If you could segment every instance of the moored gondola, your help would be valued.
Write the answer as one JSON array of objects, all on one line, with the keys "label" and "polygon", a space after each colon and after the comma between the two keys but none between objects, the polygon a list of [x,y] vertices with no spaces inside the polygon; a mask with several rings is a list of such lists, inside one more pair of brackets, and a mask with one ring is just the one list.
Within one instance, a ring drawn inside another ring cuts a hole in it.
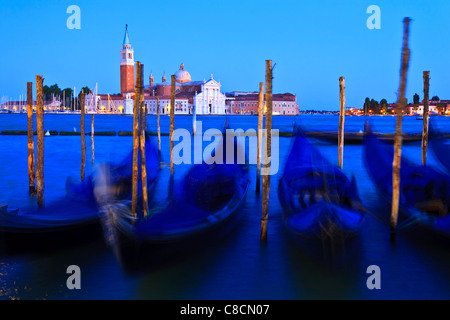
[{"label": "moored gondola", "polygon": [[316,150],[305,137],[301,130],[297,130],[285,167],[283,175],[280,179],[278,189],[278,195],[280,203],[283,209],[285,226],[291,238],[308,253],[314,256],[323,256],[338,255],[344,257],[348,254],[340,254],[346,251],[350,253],[351,244],[362,228],[365,219],[365,215],[354,178],[350,179],[337,167],[333,165]]},{"label": "moored gondola", "polygon": [[450,140],[448,136],[449,135],[445,135],[438,130],[435,123],[433,121],[429,123],[429,144],[431,147],[432,151],[442,166],[444,166],[448,173],[450,171]]},{"label": "moored gondola", "polygon": [[[181,180],[177,182],[170,197],[164,205],[149,201],[149,214],[146,218],[142,216],[141,209],[142,198],[138,202],[138,217],[131,216],[131,201],[113,203],[105,206],[103,210],[104,214],[102,221],[106,240],[115,253],[119,263],[127,270],[137,270],[167,262],[196,252],[208,245],[222,239],[236,226],[242,215],[239,209],[245,200],[249,184],[247,168],[246,164],[228,163],[224,154],[224,163],[210,163],[206,161],[192,166]],[[225,151],[227,139],[223,139],[223,146]],[[238,147],[235,143],[235,154]]]},{"label": "moored gondola", "polygon": [[[431,231],[438,234],[450,236],[450,216],[448,212],[450,197],[450,177],[446,174],[435,169],[428,165],[423,166],[415,164],[403,155],[401,160],[400,169],[400,182],[399,225],[397,229],[404,230],[417,230],[418,226],[424,230]],[[368,127],[363,147],[363,155],[367,169],[371,178],[379,193],[389,204],[392,200],[392,164],[394,153],[393,147],[386,144],[381,141],[374,135],[370,133],[370,127]]]},{"label": "moored gondola", "polygon": [[[131,198],[131,180],[132,152],[118,164],[101,164],[88,176],[81,182],[77,182],[75,178],[69,177],[66,181],[66,197],[51,201],[42,208],[17,208],[13,210],[1,210],[0,215],[0,233],[5,242],[6,252],[25,251],[39,249],[47,249],[68,243],[81,243],[85,240],[99,238],[101,234],[99,207],[101,201],[107,201],[101,197],[108,195],[110,201],[126,200]],[[147,170],[147,181],[150,186],[154,184],[157,179],[160,165],[158,149],[151,143],[147,141],[146,146]],[[105,176],[104,171],[109,171],[108,186],[102,180]]]}]

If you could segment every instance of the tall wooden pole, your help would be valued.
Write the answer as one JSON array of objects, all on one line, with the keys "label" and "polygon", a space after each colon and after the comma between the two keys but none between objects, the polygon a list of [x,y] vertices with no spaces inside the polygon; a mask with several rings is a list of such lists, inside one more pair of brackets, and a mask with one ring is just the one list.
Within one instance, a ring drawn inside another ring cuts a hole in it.
[{"label": "tall wooden pole", "polygon": [[340,77],[339,79],[340,87],[340,111],[339,126],[338,147],[338,164],[340,169],[344,168],[343,167],[343,162],[344,140],[344,131],[345,109],[345,82],[344,77]]},{"label": "tall wooden pole", "polygon": [[44,138],[43,109],[43,79],[41,75],[36,75],[37,99],[36,111],[37,127],[37,153],[36,176],[36,184],[37,204],[39,208],[44,208],[44,200],[43,196],[44,192]]},{"label": "tall wooden pole", "polygon": [[428,139],[428,135],[429,113],[429,71],[424,71],[423,73],[424,87],[424,98],[423,119],[423,125],[422,146],[422,165],[426,164],[427,153]]},{"label": "tall wooden pole", "polygon": [[80,100],[81,116],[80,125],[81,145],[81,172],[80,176],[82,181],[84,180],[85,174],[86,149],[85,140],[85,104],[84,100],[85,96],[83,91],[80,95]]},{"label": "tall wooden pole", "polygon": [[272,60],[266,60],[266,74],[265,78],[266,84],[266,93],[265,97],[267,110],[266,113],[266,127],[265,152],[263,166],[264,170],[263,175],[263,193],[262,206],[261,229],[261,241],[265,242],[267,239],[267,231],[268,209],[269,203],[270,181],[270,176],[269,172],[270,168],[271,150],[272,122]]},{"label": "tall wooden pole", "polygon": [[400,169],[401,159],[402,137],[402,119],[404,107],[406,106],[406,100],[405,95],[407,78],[407,74],[409,63],[409,50],[408,45],[409,25],[410,19],[405,17],[404,22],[403,42],[401,63],[400,80],[399,95],[397,107],[396,131],[395,135],[394,148],[393,173],[392,181],[393,187],[391,217],[391,232],[395,231],[397,225],[399,208],[400,188]]},{"label": "tall wooden pole", "polygon": [[141,71],[140,73],[141,66],[141,62],[136,62],[136,73],[135,90],[134,105],[133,109],[134,113],[133,126],[133,154],[132,177],[132,217],[137,218],[137,206],[138,184],[138,163],[139,141],[139,123],[140,89],[140,81]]},{"label": "tall wooden pole", "polygon": [[[147,128],[148,124],[147,121],[148,109],[147,104],[144,105],[143,109],[144,107],[144,131],[147,132]],[[142,101],[144,98],[144,93],[142,90]]]},{"label": "tall wooden pole", "polygon": [[35,161],[34,148],[33,125],[33,109],[32,86],[32,82],[28,82],[27,85],[27,124],[28,146],[28,164],[29,186],[29,193],[34,195],[35,191]]},{"label": "tall wooden pole", "polygon": [[193,130],[193,136],[197,135],[196,134],[197,125],[196,112],[196,105],[193,105],[193,124],[192,122]]},{"label": "tall wooden pole", "polygon": [[174,125],[174,121],[175,101],[175,75],[171,75],[171,88],[170,109],[170,136],[169,134],[170,140],[170,164],[171,176],[173,176],[174,172],[173,153],[174,141],[173,143]]},{"label": "tall wooden pole", "polygon": [[95,153],[94,136],[94,113],[92,113],[91,122],[91,160],[93,166],[95,162]]},{"label": "tall wooden pole", "polygon": [[160,153],[161,151],[161,143],[160,126],[160,113],[159,98],[159,94],[157,97],[157,129],[158,145],[158,149]]},{"label": "tall wooden pole", "polygon": [[263,122],[264,102],[264,83],[260,81],[260,87],[258,103],[258,117],[257,148],[257,166],[256,189],[256,193],[260,194],[260,188],[261,166],[261,158],[262,136],[262,126]]},{"label": "tall wooden pole", "polygon": [[145,218],[148,214],[148,198],[147,183],[146,162],[145,151],[146,129],[146,119],[147,121],[146,114],[146,105],[144,105],[144,92],[143,88],[144,86],[143,82],[144,66],[145,65],[141,64],[140,71],[140,81],[139,85],[140,89],[140,116],[141,120],[140,133],[141,160],[141,175],[142,189],[143,211],[143,215]]}]

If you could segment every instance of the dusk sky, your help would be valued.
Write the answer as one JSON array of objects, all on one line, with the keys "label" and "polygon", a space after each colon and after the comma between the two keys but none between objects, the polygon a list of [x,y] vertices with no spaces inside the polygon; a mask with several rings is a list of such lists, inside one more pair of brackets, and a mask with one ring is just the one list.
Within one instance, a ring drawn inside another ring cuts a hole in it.
[{"label": "dusk sky", "polygon": [[[393,102],[397,100],[403,25],[403,17],[411,17],[410,40],[411,56],[407,87],[407,97],[410,102],[416,92],[423,98],[423,70],[430,70],[430,96],[437,95],[442,99],[450,99],[450,88],[447,78],[450,74],[449,54],[450,0],[421,1],[413,0],[382,0],[260,1],[235,0],[145,1],[30,1],[16,0],[0,2],[0,24],[3,48],[0,52],[0,97],[7,96],[14,100],[26,94],[26,81],[34,81],[37,74],[44,75],[44,85],[58,84],[61,88],[89,86],[93,88],[97,82],[99,93],[120,93],[119,67],[120,53],[126,23],[136,60],[144,63],[145,85],[151,70],[157,83],[165,70],[168,80],[183,62],[193,80],[209,79],[211,74],[222,83],[222,92],[237,91],[256,91],[265,74],[265,59],[271,59],[275,63],[273,89],[274,93],[290,92],[296,94],[300,109],[339,110],[339,76],[345,76],[347,107],[361,108],[366,97]],[[71,14],[65,12],[70,5],[78,5],[81,11],[81,29],[68,29],[66,23]],[[371,15],[365,12],[370,5],[377,5],[381,12],[381,29],[368,29],[366,22]]]}]

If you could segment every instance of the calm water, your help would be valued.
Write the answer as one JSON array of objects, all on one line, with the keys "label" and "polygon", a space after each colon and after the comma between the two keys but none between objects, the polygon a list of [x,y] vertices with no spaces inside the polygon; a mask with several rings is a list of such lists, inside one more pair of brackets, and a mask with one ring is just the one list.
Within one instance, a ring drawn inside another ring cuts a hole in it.
[{"label": "calm water", "polygon": [[[241,210],[242,220],[233,233],[219,243],[203,248],[196,254],[138,274],[130,274],[123,271],[101,237],[89,243],[46,252],[14,254],[0,256],[0,299],[35,299],[450,299],[450,253],[446,242],[433,238],[414,238],[400,231],[396,243],[390,244],[388,222],[389,206],[378,197],[362,163],[360,146],[346,146],[344,153],[344,172],[356,177],[362,200],[367,208],[371,212],[351,260],[339,268],[311,259],[290,242],[285,233],[276,191],[280,174],[273,177],[271,183],[268,235],[268,243],[262,246],[259,240],[260,229],[261,199],[254,193],[256,168],[252,167],[250,173],[252,180],[246,203]],[[28,197],[27,156],[27,136],[0,136],[0,202],[15,207],[35,206],[35,200]],[[56,136],[45,138],[45,199],[47,203],[64,195],[65,180],[68,175],[79,176],[80,164],[80,138],[76,136]],[[96,162],[120,160],[132,147],[132,137],[99,137],[95,138]],[[339,116],[314,116],[304,115],[295,119],[308,130],[337,131]],[[95,116],[95,131],[123,130],[130,131],[132,127],[132,116]],[[45,115],[45,130],[79,131],[79,115]],[[0,130],[26,130],[26,115],[0,115]],[[74,263],[81,268],[82,290],[67,290],[66,285],[66,268]],[[366,270],[369,265],[378,265],[381,269],[381,290],[369,290],[366,286],[367,275]],[[395,132],[395,117],[371,117],[378,132]],[[232,127],[245,129],[257,126],[257,117],[245,116],[229,117]],[[337,145],[316,142],[321,152],[333,162],[337,164]],[[346,117],[346,131],[358,132],[363,129],[364,117]],[[403,128],[405,132],[420,133],[422,122],[412,117],[405,117]],[[420,143],[404,145],[403,154],[420,163]],[[199,117],[197,121],[203,121],[203,128],[221,128],[225,117]],[[274,118],[274,128],[290,132],[294,118],[278,116]],[[163,169],[162,178],[157,188],[158,196],[165,197],[168,169]],[[179,115],[176,119],[176,128],[191,128],[191,117]],[[280,155],[283,160],[289,150],[290,138],[280,138]],[[450,133],[450,118],[440,116],[436,121],[440,129]],[[162,136],[163,158],[169,160],[168,137]],[[90,153],[90,138],[87,138],[87,153],[86,172],[91,172]],[[161,116],[161,132],[168,132],[169,117]],[[176,179],[181,176],[187,167],[175,167]],[[148,121],[150,128],[156,128],[156,117],[150,115]],[[438,165],[434,155],[429,152],[429,164]],[[86,117],[86,130],[90,131],[90,116]]]}]

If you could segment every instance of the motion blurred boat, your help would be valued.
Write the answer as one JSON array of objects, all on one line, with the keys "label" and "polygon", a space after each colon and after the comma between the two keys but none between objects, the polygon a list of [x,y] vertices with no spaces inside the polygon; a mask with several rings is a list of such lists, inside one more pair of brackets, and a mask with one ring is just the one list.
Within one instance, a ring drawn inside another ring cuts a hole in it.
[{"label": "motion blurred boat", "polygon": [[[400,192],[399,215],[399,229],[416,229],[416,227],[421,227],[427,230],[448,236],[450,235],[450,215],[448,215],[450,196],[450,177],[428,165],[424,166],[415,164],[402,155],[400,167]],[[370,127],[368,125],[363,148],[363,155],[368,172],[378,191],[383,198],[390,204],[392,200],[392,166],[394,154],[393,147],[384,143],[371,133]]]},{"label": "motion blurred boat", "polygon": [[[208,244],[221,239],[235,227],[241,216],[239,208],[244,203],[249,185],[249,179],[246,165],[237,164],[237,162],[220,164],[216,163],[210,164],[206,161],[201,164],[194,164],[182,179],[173,189],[173,194],[167,204],[160,209],[155,208],[155,204],[149,203],[150,214],[144,218],[141,213],[136,217],[131,216],[131,205],[130,201],[112,204],[105,207],[103,223],[106,241],[113,249],[120,264],[126,269],[138,269],[149,264],[157,262],[166,262],[176,257],[180,254],[196,251]],[[142,209],[142,199],[138,199],[138,211]],[[235,156],[238,146],[235,144]],[[223,139],[225,149],[226,139]]]},{"label": "motion blurred boat", "polygon": [[434,154],[439,161],[445,168],[450,173],[450,140],[448,136],[449,135],[445,135],[438,130],[433,122],[429,122],[429,144]]},{"label": "motion blurred boat", "polygon": [[286,162],[284,172],[279,182],[278,191],[279,200],[283,210],[285,226],[291,238],[305,250],[314,255],[332,255],[346,247],[346,242],[359,234],[365,220],[365,214],[354,177],[350,180],[339,168],[333,165],[323,157],[321,153],[312,146],[300,129],[296,129],[296,133],[291,150]]},{"label": "motion blurred boat", "polygon": [[[21,208],[14,210],[0,210],[0,232],[15,239],[15,235],[51,235],[51,239],[55,240],[54,235],[63,236],[73,230],[73,235],[77,235],[80,239],[78,229],[84,227],[92,227],[101,234],[99,215],[99,205],[104,201],[122,201],[131,198],[132,151],[123,161],[116,165],[110,164],[102,164],[80,183],[78,178],[68,177],[66,181],[66,197],[50,202],[40,209],[32,208]],[[160,166],[159,151],[147,137],[146,148],[147,180],[149,186],[153,185],[157,179]],[[108,184],[109,192],[105,191],[106,186],[103,173],[106,169],[110,174]],[[108,199],[104,199],[104,194],[108,194]]]},{"label": "motion blurred boat", "polygon": [[[338,142],[338,132],[317,132],[312,131],[304,133],[308,138],[312,138],[320,140],[325,142],[337,144]],[[365,134],[364,132],[349,132],[344,134],[344,144],[349,145],[361,145],[363,142]],[[413,142],[417,142],[422,140],[422,134],[403,134],[403,143]],[[377,137],[382,140],[387,142],[393,144],[395,135],[387,133],[387,134],[376,133]]]}]

